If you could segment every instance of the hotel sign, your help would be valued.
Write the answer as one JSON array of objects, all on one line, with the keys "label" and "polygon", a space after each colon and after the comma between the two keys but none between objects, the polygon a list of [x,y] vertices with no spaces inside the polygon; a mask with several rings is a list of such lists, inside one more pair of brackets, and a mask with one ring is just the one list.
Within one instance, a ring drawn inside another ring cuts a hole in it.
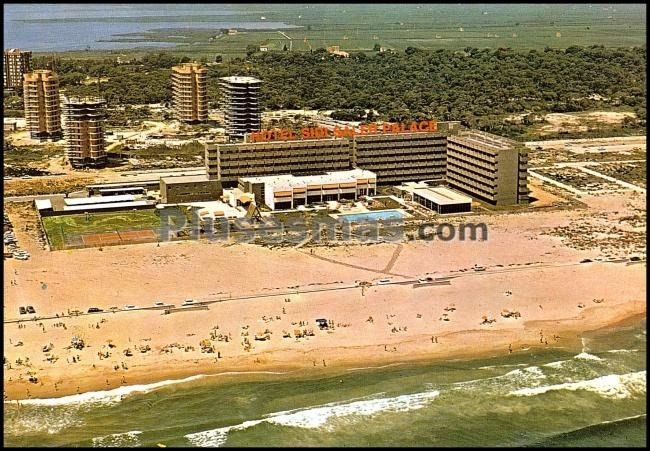
[{"label": "hotel sign", "polygon": [[433,120],[405,123],[361,124],[358,131],[354,128],[348,126],[344,127],[336,127],[332,130],[325,127],[313,127],[303,128],[297,131],[287,128],[269,129],[251,133],[249,139],[251,143],[259,142],[280,141],[304,139],[341,138],[352,138],[357,135],[395,134],[404,133],[427,132],[433,132],[437,131],[437,122]]}]

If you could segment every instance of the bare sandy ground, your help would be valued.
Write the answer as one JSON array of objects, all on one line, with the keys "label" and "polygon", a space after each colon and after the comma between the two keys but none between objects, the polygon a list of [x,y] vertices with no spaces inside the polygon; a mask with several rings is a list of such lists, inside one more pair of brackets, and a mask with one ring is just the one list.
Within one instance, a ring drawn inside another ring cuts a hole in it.
[{"label": "bare sandy ground", "polygon": [[[210,304],[209,309],[163,315],[160,310],[107,313],[59,319],[4,324],[5,388],[8,399],[41,398],[187,376],[232,371],[284,371],[312,373],[414,360],[446,359],[477,355],[496,355],[534,346],[574,347],[578,334],[645,313],[645,264],[579,263],[581,259],[602,257],[600,248],[577,250],[547,231],[579,221],[615,221],[644,204],[645,196],[630,199],[626,192],[607,196],[582,199],[590,205],[586,209],[475,216],[467,219],[488,224],[488,238],[481,241],[458,240],[330,247],[270,249],[244,244],[226,246],[201,242],[164,243],[53,252],[43,251],[17,226],[18,241],[33,254],[29,261],[5,260],[4,321],[19,318],[19,305],[34,305],[39,316],[62,314],[71,309],[122,307],[126,304],[149,307],[158,299],[179,305],[186,297],[201,300],[254,295],[259,297]],[[426,275],[456,276],[448,286],[379,285],[362,289],[356,283],[389,277],[394,281]],[[215,353],[202,353],[199,344],[213,332]],[[83,338],[87,346],[83,350],[67,349],[73,335]],[[334,329],[318,330],[315,318],[331,319]],[[520,311],[521,318],[502,318],[502,310]],[[296,339],[295,330],[313,330],[314,336]],[[253,336],[269,330],[270,340],[257,342]],[[484,273],[470,270],[476,264],[488,267]],[[31,373],[38,378],[37,384],[27,381]],[[245,338],[251,343],[250,351],[243,348]],[[177,344],[169,353],[162,349],[171,344]],[[41,349],[50,343],[54,347],[47,353]],[[53,362],[46,360],[47,355],[59,358]],[[496,322],[482,324],[484,317]],[[215,338],[229,336],[228,342]]]}]

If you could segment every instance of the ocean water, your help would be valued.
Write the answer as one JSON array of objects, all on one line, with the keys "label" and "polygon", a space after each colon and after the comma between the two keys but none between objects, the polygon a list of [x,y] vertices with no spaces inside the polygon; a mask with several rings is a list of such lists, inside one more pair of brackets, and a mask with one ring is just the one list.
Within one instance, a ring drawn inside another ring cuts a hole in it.
[{"label": "ocean water", "polygon": [[39,4],[37,8],[30,4],[4,4],[4,47],[29,49],[36,52],[82,50],[89,48],[93,50],[105,50],[150,47],[157,48],[175,46],[175,43],[163,42],[102,42],[106,40],[118,38],[120,34],[131,33],[143,33],[148,30],[161,29],[185,29],[189,28],[214,29],[216,34],[221,28],[238,28],[261,29],[288,28],[294,27],[283,22],[261,20],[257,10],[250,5],[198,4]]},{"label": "ocean water", "polygon": [[12,403],[4,403],[4,442],[6,446],[73,446],[86,447],[189,446],[459,446],[646,446],[646,328],[644,323],[584,337],[581,349],[557,349],[478,360],[455,360],[424,364],[400,364],[374,368],[357,368],[324,377],[301,378],[286,374],[260,374],[244,379],[238,374],[189,378],[183,381],[162,383],[48,400],[32,400],[19,407]]}]

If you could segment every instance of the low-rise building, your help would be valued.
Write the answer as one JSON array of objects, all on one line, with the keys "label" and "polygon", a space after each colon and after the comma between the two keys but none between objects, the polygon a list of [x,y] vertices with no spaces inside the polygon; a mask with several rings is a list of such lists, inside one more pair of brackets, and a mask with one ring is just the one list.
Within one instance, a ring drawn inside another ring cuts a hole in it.
[{"label": "low-rise building", "polygon": [[193,176],[182,176],[162,177],[160,180],[160,195],[162,204],[173,204],[206,201],[218,201],[222,193],[221,184],[215,180],[209,180],[207,176],[203,175],[195,175]]},{"label": "low-rise building", "polygon": [[472,198],[442,186],[435,187],[417,188],[412,191],[413,201],[431,210],[435,211],[439,214],[446,214],[471,212]]},{"label": "low-rise building", "polygon": [[370,196],[376,193],[376,175],[370,171],[359,169],[330,172],[321,175],[303,176],[295,176],[288,174],[258,177],[242,177],[239,181],[239,186],[242,191],[253,193],[258,204],[264,204],[273,210],[293,209],[299,206],[329,201],[356,200],[361,196]]}]

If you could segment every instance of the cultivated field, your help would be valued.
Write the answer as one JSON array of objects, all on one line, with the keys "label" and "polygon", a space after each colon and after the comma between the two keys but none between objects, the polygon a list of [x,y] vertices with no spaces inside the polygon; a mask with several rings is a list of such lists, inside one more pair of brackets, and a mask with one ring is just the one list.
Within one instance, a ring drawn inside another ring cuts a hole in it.
[{"label": "cultivated field", "polygon": [[[461,50],[467,47],[528,49],[565,48],[576,45],[582,46],[599,45],[611,47],[643,45],[646,39],[645,10],[644,5],[478,5],[463,5],[460,17],[458,5],[446,4],[339,5],[323,4],[310,5],[274,4],[271,8],[256,4],[256,12],[250,12],[250,8],[244,7],[236,14],[227,16],[227,21],[206,12],[205,16],[190,16],[193,23],[206,23],[204,28],[160,28],[152,21],[151,30],[146,33],[133,33],[116,36],[111,40],[121,42],[153,42],[176,43],[177,47],[166,47],[165,51],[207,56],[211,59],[217,54],[240,56],[244,54],[248,45],[266,44],[270,50],[281,50],[306,51],[337,44],[345,51],[371,51],[376,43],[388,49],[403,50],[408,47]],[[285,28],[258,30],[239,27],[236,35],[220,34],[221,27],[229,28],[238,23],[265,23],[285,23]],[[124,54],[137,54],[143,50],[124,50]],[[81,56],[88,56],[90,52],[73,52]],[[178,17],[179,22],[188,18]],[[144,16],[140,21],[148,22]]]}]

